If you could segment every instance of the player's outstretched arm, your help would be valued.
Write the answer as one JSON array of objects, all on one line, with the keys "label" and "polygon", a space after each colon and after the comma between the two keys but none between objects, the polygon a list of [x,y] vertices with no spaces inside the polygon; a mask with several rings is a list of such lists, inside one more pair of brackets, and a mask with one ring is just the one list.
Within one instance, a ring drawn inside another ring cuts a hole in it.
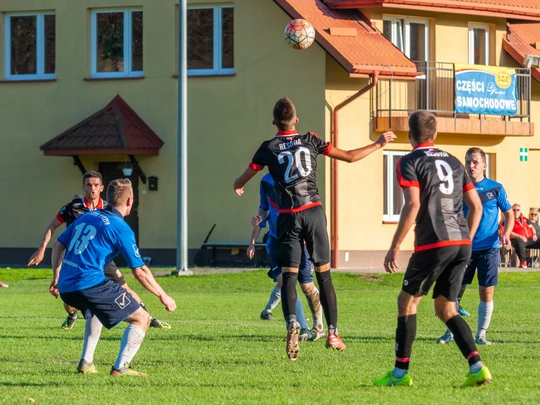
[{"label": "player's outstretched arm", "polygon": [[243,188],[247,182],[257,174],[257,171],[249,167],[244,171],[244,173],[235,179],[233,187],[234,190],[237,195],[241,196],[244,192]]},{"label": "player's outstretched arm", "polygon": [[405,200],[400,217],[399,223],[392,241],[391,246],[385,257],[384,264],[385,271],[390,273],[398,271],[397,258],[399,252],[400,246],[408,232],[414,223],[418,214],[420,207],[420,189],[417,187],[403,187],[404,200]]},{"label": "player's outstretched arm", "polygon": [[381,135],[377,141],[371,144],[364,147],[351,150],[343,150],[335,147],[326,155],[332,158],[350,163],[355,162],[362,159],[385,146],[389,142],[396,140],[396,136],[393,132],[389,131]]},{"label": "player's outstretched arm", "polygon": [[163,305],[164,305],[166,310],[170,312],[176,310],[176,304],[174,300],[170,296],[169,297],[155,279],[149,268],[145,264],[141,267],[132,268],[132,272],[136,279],[140,282],[142,286],[150,292],[158,297]]},{"label": "player's outstretched arm", "polygon": [[482,214],[482,203],[478,194],[475,188],[473,188],[468,191],[463,193],[463,199],[469,209],[469,212],[467,218],[470,235],[472,241],[478,228],[479,224]]},{"label": "player's outstretched arm", "polygon": [[52,250],[52,262],[53,278],[50,285],[49,290],[50,293],[57,298],[59,294],[57,286],[58,282],[59,275],[61,268],[62,261],[64,257],[66,249],[64,245],[57,240],[53,245]]},{"label": "player's outstretched arm", "polygon": [[44,236],[43,234],[41,245],[37,250],[30,258],[26,266],[37,265],[43,260],[46,248],[55,231],[62,223],[55,217],[45,231]]}]

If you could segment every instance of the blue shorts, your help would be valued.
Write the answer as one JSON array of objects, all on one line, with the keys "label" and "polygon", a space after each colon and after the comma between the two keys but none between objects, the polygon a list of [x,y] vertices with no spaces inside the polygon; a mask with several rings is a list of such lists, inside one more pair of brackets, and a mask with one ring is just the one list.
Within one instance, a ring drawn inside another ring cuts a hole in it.
[{"label": "blue shorts", "polygon": [[63,301],[67,304],[80,310],[86,319],[90,319],[94,315],[98,318],[103,325],[109,330],[130,316],[140,308],[139,303],[134,299],[132,295],[118,284],[108,279],[95,286],[82,290],[60,294]]},{"label": "blue shorts", "polygon": [[469,262],[466,269],[462,284],[472,284],[476,270],[478,271],[478,282],[480,287],[489,287],[498,285],[498,271],[500,260],[500,248],[494,248],[490,249],[478,251],[473,251]]},{"label": "blue shorts", "polygon": [[[277,239],[270,237],[267,246],[267,252],[270,258],[270,269],[268,272],[268,277],[272,278],[276,282],[278,277],[282,274],[281,268],[278,264],[279,246]],[[306,247],[304,244],[299,271],[298,279],[300,284],[308,284],[313,283],[313,273],[314,267]]]}]

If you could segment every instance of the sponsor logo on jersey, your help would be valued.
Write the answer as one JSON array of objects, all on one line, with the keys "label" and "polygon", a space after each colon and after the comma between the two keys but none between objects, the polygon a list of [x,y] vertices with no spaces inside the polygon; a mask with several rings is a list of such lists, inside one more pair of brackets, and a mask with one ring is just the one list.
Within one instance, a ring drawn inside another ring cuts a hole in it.
[{"label": "sponsor logo on jersey", "polygon": [[430,149],[429,150],[425,150],[424,152],[426,156],[435,157],[449,157],[449,155],[447,152]]},{"label": "sponsor logo on jersey", "polygon": [[486,197],[490,200],[495,198],[494,194],[492,193],[494,192],[489,191],[486,193]]},{"label": "sponsor logo on jersey", "polygon": [[134,251],[134,255],[137,257],[140,257],[140,254],[139,249],[136,244],[133,244],[132,246]]},{"label": "sponsor logo on jersey", "polygon": [[290,148],[294,146],[301,145],[302,143],[300,139],[295,139],[289,142],[280,143],[279,146],[280,150],[285,150]]},{"label": "sponsor logo on jersey", "polygon": [[63,263],[69,266],[76,268],[80,267],[75,263],[68,260],[63,260]]},{"label": "sponsor logo on jersey", "polygon": [[123,293],[115,299],[115,301],[120,308],[121,309],[123,309],[127,307],[131,302],[131,301],[125,292]]}]

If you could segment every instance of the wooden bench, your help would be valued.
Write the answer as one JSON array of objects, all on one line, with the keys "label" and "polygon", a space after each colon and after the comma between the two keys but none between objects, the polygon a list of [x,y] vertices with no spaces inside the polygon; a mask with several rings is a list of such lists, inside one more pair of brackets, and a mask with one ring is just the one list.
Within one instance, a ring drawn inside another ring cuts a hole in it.
[{"label": "wooden bench", "polygon": [[247,257],[246,253],[249,243],[245,242],[204,242],[196,256],[195,265],[203,267],[207,266],[214,267],[233,267],[237,266],[244,267],[261,267],[267,264],[268,260],[266,252],[265,243],[259,242],[255,243],[255,253],[252,261]]}]

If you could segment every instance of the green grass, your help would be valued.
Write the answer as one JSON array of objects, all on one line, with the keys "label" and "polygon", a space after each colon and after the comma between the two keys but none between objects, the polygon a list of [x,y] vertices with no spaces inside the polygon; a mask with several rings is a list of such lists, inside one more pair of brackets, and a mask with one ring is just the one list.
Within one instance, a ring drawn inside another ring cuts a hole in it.
[{"label": "green grass", "polygon": [[[71,332],[58,329],[65,315],[61,304],[48,293],[50,270],[0,269],[0,278],[11,286],[0,290],[0,404],[22,404],[33,398],[39,404],[121,404],[235,403],[296,404],[302,403],[367,404],[532,404],[540,401],[540,379],[536,378],[540,357],[539,315],[536,306],[540,301],[540,273],[502,273],[495,295],[495,312],[488,336],[494,345],[478,348],[495,379],[489,386],[465,390],[458,388],[465,378],[467,366],[455,343],[445,346],[436,345],[434,340],[444,332],[444,326],[434,316],[431,298],[425,297],[418,318],[418,337],[413,349],[411,372],[415,385],[410,388],[374,388],[371,381],[393,367],[396,318],[396,299],[403,275],[354,275],[337,273],[333,275],[339,301],[340,331],[348,350],[342,353],[325,349],[323,340],[301,344],[300,360],[293,362],[286,360],[283,323],[262,321],[258,317],[273,285],[263,271],[183,277],[159,277],[158,281],[176,300],[179,310],[168,314],[155,297],[143,291],[134,278],[128,278],[128,283],[139,292],[153,315],[172,324],[173,330],[149,330],[142,347],[134,360],[134,368],[151,374],[148,378],[112,378],[107,374],[116,357],[124,325],[103,333],[94,359],[100,374],[83,376],[75,372],[81,350],[84,321],[78,321]],[[464,297],[463,306],[473,314],[468,320],[474,332],[476,328],[477,289],[474,284]]]}]

